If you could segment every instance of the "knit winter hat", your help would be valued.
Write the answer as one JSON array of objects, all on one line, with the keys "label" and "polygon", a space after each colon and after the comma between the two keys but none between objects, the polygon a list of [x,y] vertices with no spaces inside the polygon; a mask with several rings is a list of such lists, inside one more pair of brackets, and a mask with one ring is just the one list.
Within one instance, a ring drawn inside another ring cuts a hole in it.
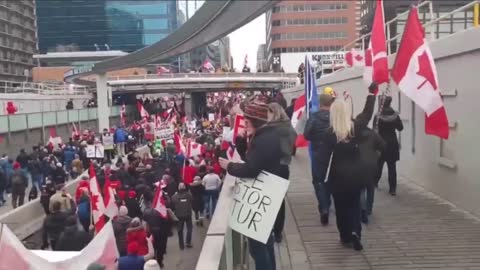
[{"label": "knit winter hat", "polygon": [[144,265],[144,268],[142,269],[147,270],[159,270],[161,269],[156,260],[151,260],[147,261]]},{"label": "knit winter hat", "polygon": [[268,120],[268,107],[266,104],[256,103],[249,103],[244,105],[244,114],[246,117],[255,119],[267,122]]}]

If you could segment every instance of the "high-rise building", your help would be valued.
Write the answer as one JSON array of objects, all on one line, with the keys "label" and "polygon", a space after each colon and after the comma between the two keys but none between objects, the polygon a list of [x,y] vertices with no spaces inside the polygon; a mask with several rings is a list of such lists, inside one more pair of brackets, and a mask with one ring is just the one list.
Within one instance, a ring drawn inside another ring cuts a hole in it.
[{"label": "high-rise building", "polygon": [[257,72],[263,72],[268,71],[268,65],[266,55],[266,44],[260,44],[258,47],[257,52],[257,56],[256,60],[257,66],[256,68]]},{"label": "high-rise building", "polygon": [[178,28],[177,11],[177,1],[161,0],[144,0],[140,1],[132,0],[36,0],[39,43],[40,54],[50,51],[70,51],[118,50],[132,52],[159,41]]},{"label": "high-rise building", "polygon": [[[387,39],[397,36],[397,34],[402,33],[406,23],[409,7],[420,2],[417,0],[403,0],[387,1],[383,1],[386,23],[403,13],[399,18],[390,24],[387,33]],[[458,31],[465,29],[467,25],[473,25],[473,8],[461,14],[456,14],[452,20],[448,19],[434,25],[433,30],[430,26],[426,29],[429,33],[431,31],[437,39]],[[371,32],[376,5],[376,1],[368,0],[358,0],[360,8],[360,19],[362,27],[360,34],[365,34]],[[471,2],[471,0],[453,0],[449,1],[439,0],[431,0],[433,9],[432,12],[435,19],[453,10]],[[427,23],[431,18],[429,4],[419,8],[419,17],[422,22]],[[396,52],[400,39],[391,42],[391,53]]]},{"label": "high-rise building", "polygon": [[35,0],[14,1],[8,0],[0,0],[0,80],[21,81],[30,80],[31,76],[31,70],[33,66],[33,55],[36,50],[36,30],[35,7]]},{"label": "high-rise building", "polygon": [[266,47],[268,61],[274,71],[280,71],[282,67],[287,72],[296,72],[300,63],[304,61],[305,55],[309,56],[311,60],[326,67],[333,68],[343,65],[343,54],[335,54],[335,52],[357,39],[360,25],[359,16],[359,1],[352,1],[304,0],[302,1],[282,1],[267,12],[266,23],[267,42]]}]

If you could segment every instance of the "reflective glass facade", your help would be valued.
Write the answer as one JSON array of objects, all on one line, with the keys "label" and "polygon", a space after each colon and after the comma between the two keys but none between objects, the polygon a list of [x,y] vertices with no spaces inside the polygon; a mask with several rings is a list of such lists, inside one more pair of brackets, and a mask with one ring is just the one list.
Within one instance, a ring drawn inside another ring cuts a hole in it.
[{"label": "reflective glass facade", "polygon": [[120,50],[129,52],[137,50],[161,40],[177,28],[177,1],[161,0],[36,0],[37,5],[39,48],[41,53],[62,50],[59,46],[63,46],[63,50],[78,50],[83,51],[106,50],[106,43],[110,50]]}]

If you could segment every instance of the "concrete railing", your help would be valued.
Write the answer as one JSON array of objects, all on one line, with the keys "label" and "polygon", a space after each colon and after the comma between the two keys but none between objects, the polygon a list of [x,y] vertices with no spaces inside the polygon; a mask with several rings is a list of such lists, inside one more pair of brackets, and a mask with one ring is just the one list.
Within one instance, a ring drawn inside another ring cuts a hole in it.
[{"label": "concrete railing", "polygon": [[[45,213],[43,208],[40,202],[40,197],[27,203],[0,216],[0,223],[7,225],[10,230],[21,240],[25,239],[42,229],[44,218],[45,220]],[[74,180],[67,183],[66,188],[67,192],[73,196],[78,183],[83,175],[88,175],[88,171],[85,172]]]}]

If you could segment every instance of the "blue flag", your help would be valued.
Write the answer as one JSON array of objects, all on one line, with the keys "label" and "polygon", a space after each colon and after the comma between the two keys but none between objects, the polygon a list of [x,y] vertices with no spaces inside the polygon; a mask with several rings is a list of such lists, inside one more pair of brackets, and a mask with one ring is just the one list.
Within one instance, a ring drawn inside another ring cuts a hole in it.
[{"label": "blue flag", "polygon": [[[310,118],[312,113],[319,111],[319,101],[317,92],[316,81],[316,74],[313,66],[311,66],[307,56],[305,56],[305,67],[304,76],[305,88],[306,110],[306,115],[308,120],[309,116]],[[312,175],[316,175],[314,170],[316,166],[314,165],[313,156],[313,151],[311,143],[309,143],[308,148],[309,155],[311,161]]]}]

